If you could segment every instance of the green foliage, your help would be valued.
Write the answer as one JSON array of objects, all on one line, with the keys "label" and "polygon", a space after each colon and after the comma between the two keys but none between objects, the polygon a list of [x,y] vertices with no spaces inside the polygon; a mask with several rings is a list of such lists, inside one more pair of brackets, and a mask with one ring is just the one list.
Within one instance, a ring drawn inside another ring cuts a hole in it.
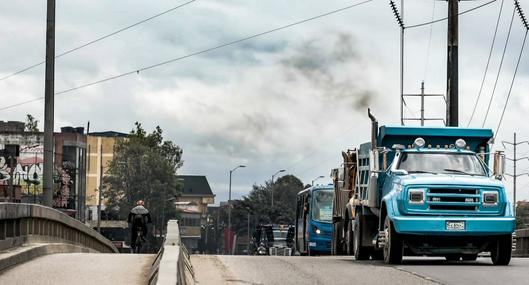
[{"label": "green foliage", "polygon": [[34,118],[31,114],[27,114],[25,126],[25,131],[28,132],[39,132],[38,126],[38,122],[40,122]]},{"label": "green foliage", "polygon": [[[267,181],[265,185],[254,185],[248,196],[244,197],[240,200],[233,201],[232,220],[232,228],[240,234],[246,233],[247,227],[248,211],[250,211],[250,226],[254,227],[259,224],[293,224],[295,220],[296,202],[297,193],[304,189],[303,183],[294,175],[285,175],[273,183]],[[273,190],[274,196],[274,205],[271,207],[271,196]]]},{"label": "green foliage", "polygon": [[104,180],[104,188],[102,193],[107,202],[108,209],[112,209],[114,215],[118,215],[120,219],[126,219],[128,213],[138,200],[144,200],[146,208],[150,210],[154,225],[160,229],[165,225],[167,220],[176,217],[176,210],[173,204],[174,198],[177,194],[179,187],[176,176],[176,172],[182,165],[182,149],[171,141],[163,141],[162,128],[158,127],[148,135],[139,122],[135,122],[135,129],[131,131],[129,137],[118,142],[115,146],[113,159],[109,164],[108,176]]}]

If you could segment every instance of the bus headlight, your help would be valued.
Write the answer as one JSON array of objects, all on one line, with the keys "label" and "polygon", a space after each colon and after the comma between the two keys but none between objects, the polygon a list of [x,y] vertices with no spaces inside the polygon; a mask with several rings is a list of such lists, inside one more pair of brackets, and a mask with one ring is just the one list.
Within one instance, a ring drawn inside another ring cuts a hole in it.
[{"label": "bus headlight", "polygon": [[315,226],[313,226],[313,229],[314,233],[319,234],[317,235],[321,234],[321,230]]},{"label": "bus headlight", "polygon": [[425,189],[421,188],[417,188],[419,189],[413,189],[409,190],[408,195],[410,204],[424,204],[425,200],[424,198],[425,196]]}]

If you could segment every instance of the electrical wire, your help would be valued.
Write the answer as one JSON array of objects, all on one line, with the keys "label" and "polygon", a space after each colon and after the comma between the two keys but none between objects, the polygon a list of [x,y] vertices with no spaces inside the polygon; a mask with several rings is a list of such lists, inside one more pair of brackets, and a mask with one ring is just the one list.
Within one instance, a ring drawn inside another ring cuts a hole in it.
[{"label": "electrical wire", "polygon": [[[439,22],[443,21],[448,19],[448,17],[444,17],[439,19],[423,23],[408,26],[404,27],[407,28],[407,29],[420,27],[433,24]],[[486,6],[493,3],[494,2],[498,1],[496,0],[492,0],[488,2],[469,9],[455,15],[452,17],[457,17],[473,11]]]},{"label": "electrical wire", "polygon": [[[55,56],[55,60],[56,59],[71,53],[105,39],[120,33],[134,27],[154,19],[183,7],[197,0],[192,0],[174,7],[144,19],[128,26],[122,28],[110,33],[88,42],[79,46],[66,51],[59,54]],[[30,70],[43,64],[47,61],[41,61],[41,62],[31,65],[8,75],[0,78],[0,82],[4,80],[22,73],[26,71]]]},{"label": "electrical wire", "polygon": [[[88,83],[54,93],[56,95],[60,95],[91,86],[123,77],[136,73],[152,69],[168,64],[195,56],[233,45],[256,38],[262,36],[298,25],[344,11],[373,1],[374,0],[367,0],[360,2],[325,13],[315,16],[283,26],[262,32],[229,42],[205,49],[182,56],[164,61],[137,69]],[[44,97],[40,97],[0,108],[0,111],[16,107],[44,99]]]},{"label": "electrical wire", "polygon": [[497,74],[493,88],[492,92],[487,109],[485,116],[483,120],[482,127],[483,128],[485,124],[488,117],[495,93],[497,85],[501,72],[505,56],[509,41],[513,23],[516,9],[514,7],[509,27],[508,33],[506,39],[505,44],[500,62]]},{"label": "electrical wire", "polygon": [[480,87],[475,103],[473,109],[471,116],[467,125],[467,129],[469,127],[472,121],[476,111],[482,92],[489,67],[489,66],[491,59],[494,45],[496,40],[497,34],[498,29],[502,13],[504,2],[504,0],[502,0],[497,19],[494,33],[486,65],[485,70]]},{"label": "electrical wire", "polygon": [[518,58],[516,66],[510,86],[506,100],[504,106],[498,125],[495,133],[494,140],[495,140],[499,132],[504,115],[510,98],[517,73],[518,69],[523,53],[527,37],[529,30],[526,29],[521,49],[520,48],[520,53]]}]

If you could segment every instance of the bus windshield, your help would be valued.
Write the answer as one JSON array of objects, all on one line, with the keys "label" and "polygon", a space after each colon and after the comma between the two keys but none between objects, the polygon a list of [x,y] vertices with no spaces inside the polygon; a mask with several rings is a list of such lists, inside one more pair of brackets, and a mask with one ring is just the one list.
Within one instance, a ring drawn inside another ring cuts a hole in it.
[{"label": "bus windshield", "polygon": [[333,189],[329,189],[323,190],[315,190],[313,194],[313,198],[312,215],[312,219],[317,221],[324,222],[332,222],[332,213],[333,193]]},{"label": "bus windshield", "polygon": [[452,153],[440,152],[436,153],[432,152],[403,152],[399,162],[398,168],[406,170],[410,173],[422,173],[445,174],[473,175],[482,176],[487,176],[487,173],[480,160],[475,154],[465,153]]}]

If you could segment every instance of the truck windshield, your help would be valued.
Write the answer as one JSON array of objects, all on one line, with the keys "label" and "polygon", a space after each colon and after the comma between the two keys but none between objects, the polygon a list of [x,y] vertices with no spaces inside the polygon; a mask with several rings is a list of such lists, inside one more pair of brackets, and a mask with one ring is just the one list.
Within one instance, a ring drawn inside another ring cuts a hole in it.
[{"label": "truck windshield", "polygon": [[314,220],[322,222],[332,222],[332,214],[333,192],[332,188],[327,190],[318,190],[314,191],[313,197],[312,218]]},{"label": "truck windshield", "polygon": [[483,176],[487,176],[487,172],[477,156],[475,154],[463,153],[451,153],[441,152],[437,153],[411,152],[403,152],[399,162],[398,168],[406,170],[410,173],[430,173],[437,174],[441,173],[446,174],[472,175]]},{"label": "truck windshield", "polygon": [[273,232],[274,236],[274,240],[286,240],[286,239],[288,232],[289,231],[281,230],[274,230]]}]

